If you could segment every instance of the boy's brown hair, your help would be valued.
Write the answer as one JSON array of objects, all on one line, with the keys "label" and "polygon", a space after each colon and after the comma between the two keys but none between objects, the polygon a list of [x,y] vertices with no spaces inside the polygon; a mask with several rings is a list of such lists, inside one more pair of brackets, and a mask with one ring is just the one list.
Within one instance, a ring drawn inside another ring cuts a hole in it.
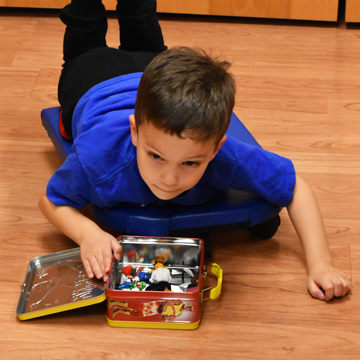
[{"label": "boy's brown hair", "polygon": [[232,75],[227,71],[231,63],[212,58],[203,51],[185,47],[170,49],[158,55],[146,68],[139,85],[135,107],[135,118],[137,127],[145,121],[149,121],[155,126],[162,129],[166,132],[181,137],[185,135],[197,141],[204,141],[212,139],[219,142],[227,130],[235,101],[235,82]]}]

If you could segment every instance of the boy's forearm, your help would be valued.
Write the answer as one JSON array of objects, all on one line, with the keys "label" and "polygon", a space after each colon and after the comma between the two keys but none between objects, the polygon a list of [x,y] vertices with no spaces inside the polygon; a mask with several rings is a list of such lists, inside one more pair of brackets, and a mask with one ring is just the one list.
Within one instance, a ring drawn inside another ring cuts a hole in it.
[{"label": "boy's forearm", "polygon": [[325,230],[322,218],[314,193],[310,188],[301,178],[297,177],[296,182],[293,199],[288,208],[288,212],[295,229],[303,245],[307,264],[309,270],[318,263],[326,263],[331,265],[332,263],[331,257],[327,242]]},{"label": "boy's forearm", "polygon": [[322,300],[329,301],[335,297],[345,296],[350,287],[350,283],[347,277],[344,273],[333,267],[332,262],[331,255],[328,247],[325,230],[322,218],[317,202],[313,193],[309,187],[301,178],[297,177],[296,182],[293,199],[288,208],[289,215],[302,243],[304,248],[308,271],[308,290],[313,297]]},{"label": "boy's forearm", "polygon": [[74,241],[79,245],[81,245],[81,243],[86,236],[86,232],[87,233],[98,230],[99,228],[94,222],[82,214],[76,209],[70,206],[56,206],[47,198],[45,190],[41,196],[38,204],[40,209],[43,213],[46,218],[59,230]]},{"label": "boy's forearm", "polygon": [[88,276],[93,279],[94,275],[99,279],[103,278],[105,282],[108,278],[108,274],[111,264],[113,251],[115,258],[120,260],[121,247],[116,238],[105,232],[94,222],[82,214],[76,209],[70,206],[56,206],[48,199],[44,190],[39,200],[39,207],[47,219],[64,234],[76,242],[81,247],[81,259]]}]

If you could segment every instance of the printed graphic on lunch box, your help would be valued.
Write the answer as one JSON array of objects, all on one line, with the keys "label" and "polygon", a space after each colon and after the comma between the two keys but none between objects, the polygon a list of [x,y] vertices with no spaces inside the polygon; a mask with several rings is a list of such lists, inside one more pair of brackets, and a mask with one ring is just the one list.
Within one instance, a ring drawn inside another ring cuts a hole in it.
[{"label": "printed graphic on lunch box", "polygon": [[114,320],[125,321],[137,320],[146,321],[174,322],[179,321],[193,322],[199,320],[199,301],[191,302],[178,299],[155,300],[151,301],[127,300],[115,300],[109,299],[108,304],[108,316]]}]

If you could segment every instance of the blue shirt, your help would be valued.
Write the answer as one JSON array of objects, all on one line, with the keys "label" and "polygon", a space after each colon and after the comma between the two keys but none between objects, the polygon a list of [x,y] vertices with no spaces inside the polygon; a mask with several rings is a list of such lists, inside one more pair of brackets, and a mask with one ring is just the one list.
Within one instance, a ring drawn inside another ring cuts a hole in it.
[{"label": "blue shirt", "polygon": [[[73,152],[50,179],[47,188],[47,196],[56,206],[69,205],[79,209],[90,203],[100,207],[115,207],[124,202],[143,205],[155,202],[162,203],[151,191],[141,177],[137,166],[136,155],[136,148],[131,141],[129,121],[129,115],[133,114],[138,86],[142,73],[134,73],[107,80],[93,87],[79,100],[73,115]],[[254,146],[242,143],[229,136],[226,141],[209,165],[199,182],[187,192],[169,201],[184,205],[191,205],[208,200],[220,190],[225,190],[230,187],[259,195],[271,203],[281,206],[287,206],[291,201],[295,184],[295,170],[290,160]]]}]

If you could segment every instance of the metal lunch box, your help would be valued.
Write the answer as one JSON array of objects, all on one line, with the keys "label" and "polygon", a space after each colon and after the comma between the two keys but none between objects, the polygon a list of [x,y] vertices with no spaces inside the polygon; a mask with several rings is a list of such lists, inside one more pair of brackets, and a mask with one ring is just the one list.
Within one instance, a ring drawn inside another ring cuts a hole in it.
[{"label": "metal lunch box", "polygon": [[120,261],[114,258],[107,283],[100,280],[88,278],[81,262],[79,248],[64,251],[37,257],[30,261],[17,307],[17,315],[20,320],[26,320],[95,304],[107,300],[107,321],[110,326],[117,327],[166,328],[177,329],[195,329],[199,326],[204,292],[209,290],[211,299],[217,298],[221,294],[222,270],[217,264],[212,264],[211,273],[216,279],[216,285],[212,288],[204,289],[208,272],[204,264],[204,243],[202,239],[188,238],[131,236],[119,236],[119,241],[122,247],[122,255]]}]

